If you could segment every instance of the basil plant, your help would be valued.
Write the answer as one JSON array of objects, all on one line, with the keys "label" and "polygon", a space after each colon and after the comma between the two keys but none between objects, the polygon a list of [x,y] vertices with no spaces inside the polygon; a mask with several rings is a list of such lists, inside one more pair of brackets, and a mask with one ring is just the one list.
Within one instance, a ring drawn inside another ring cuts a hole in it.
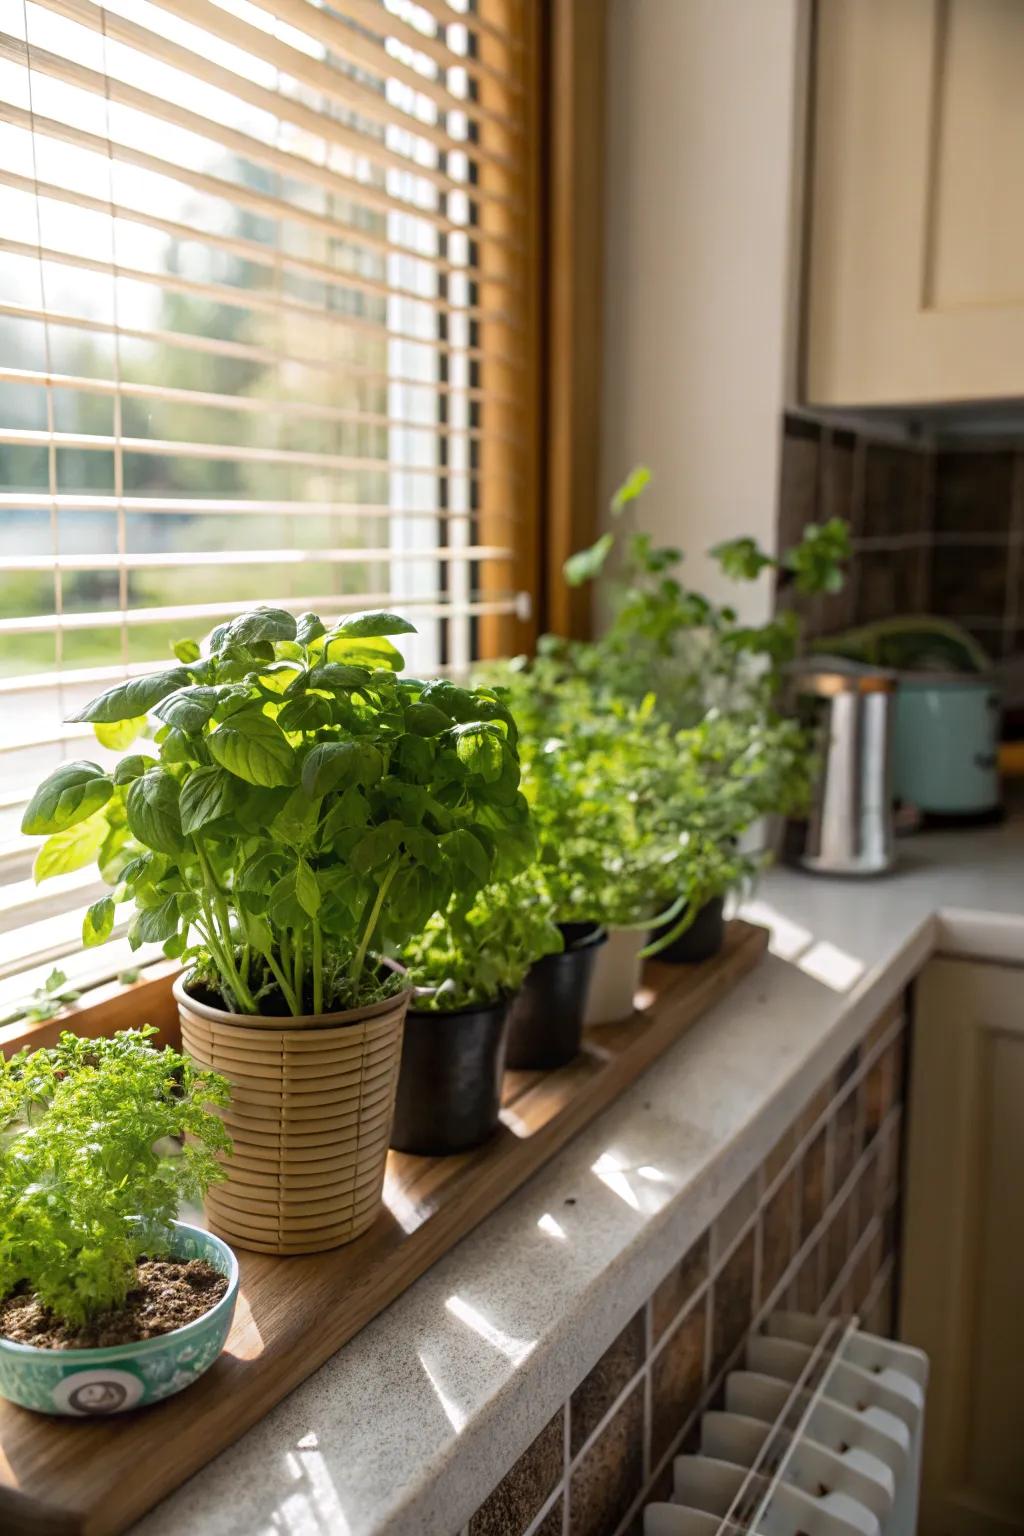
[{"label": "basil plant", "polygon": [[92,723],[101,743],[126,751],[112,771],[87,761],[62,764],[35,793],[23,818],[23,832],[48,835],[35,863],[37,880],[96,861],[113,891],[88,909],[83,934],[87,946],[111,935],[117,903],[133,901],[130,943],[160,942],[166,954],[192,962],[195,977],[224,1006],[243,1013],[317,1014],[370,1001],[389,985],[375,958],[386,948],[399,952],[457,892],[466,903],[491,880],[515,873],[531,856],[529,807],[520,791],[516,724],[495,691],[399,676],[404,660],[389,637],[413,631],[408,621],[388,613],[353,614],[329,629],[317,616],[261,607],[213,630],[203,654],[193,641],[176,645],[177,666],[115,686],[73,718]]}]

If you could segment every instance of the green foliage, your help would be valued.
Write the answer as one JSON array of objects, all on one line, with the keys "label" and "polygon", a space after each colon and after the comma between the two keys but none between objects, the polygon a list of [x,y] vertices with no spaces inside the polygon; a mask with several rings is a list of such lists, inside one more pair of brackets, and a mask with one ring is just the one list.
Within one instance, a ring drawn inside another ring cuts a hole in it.
[{"label": "green foliage", "polygon": [[51,970],[42,986],[36,988],[26,1003],[7,1016],[0,1019],[0,1027],[24,1019],[32,1022],[42,1022],[54,1017],[79,999],[81,995],[78,991],[68,987],[67,975],[56,967]]},{"label": "green foliage", "polygon": [[[595,689],[639,703],[650,691],[656,694],[659,715],[677,727],[695,726],[710,709],[730,710],[771,707],[784,668],[797,654],[801,632],[794,613],[783,610],[761,625],[740,625],[735,610],[685,586],[674,573],[684,558],[680,549],[657,545],[629,521],[637,500],[651,479],[643,467],[634,470],[612,500],[611,511],[623,526],[602,536],[596,545],[569,558],[564,572],[572,586],[601,576],[617,544],[620,548],[617,573],[612,586],[612,620],[603,638],[592,644],[549,643],[567,669],[581,672]],[[724,542],[709,551],[726,575],[737,582],[755,580],[766,570],[776,571],[780,589],[791,583],[802,594],[839,591],[843,582],[842,563],[850,553],[847,524],[834,518],[823,525],[807,525],[801,542],[778,557],[767,554],[750,536]]]},{"label": "green foliage", "polygon": [[0,1296],[24,1282],[59,1317],[75,1324],[123,1302],[133,1280],[137,1256],[167,1251],[167,1232],[182,1199],[199,1199],[211,1183],[224,1176],[214,1152],[231,1150],[221,1119],[207,1106],[227,1103],[228,1085],[219,1075],[198,1071],[188,1059],[169,1048],[157,1051],[148,1040],[155,1030],[121,1031],[110,1039],[86,1040],[64,1031],[56,1048],[21,1052],[0,1065]]},{"label": "green foliage", "polygon": [[638,706],[595,689],[581,673],[565,671],[556,657],[542,655],[533,664],[513,663],[503,674],[507,701],[520,724],[523,789],[531,809],[539,856],[530,873],[540,896],[559,921],[592,920],[616,926],[643,926],[660,912],[666,888],[686,886],[686,857],[681,824],[674,824],[664,811],[665,792],[675,784],[676,750],[672,729],[654,714],[654,699],[649,697]]},{"label": "green foliage", "polygon": [[431,989],[416,997],[416,1009],[443,1012],[475,1005],[484,1006],[517,991],[531,965],[545,955],[561,951],[564,941],[528,874],[482,888],[468,909],[455,900],[444,914],[436,912],[402,956],[411,982],[419,988]]},{"label": "green foliage", "polygon": [[[379,988],[371,955],[387,946],[402,948],[457,891],[466,902],[487,882],[514,874],[532,854],[528,805],[520,789],[516,723],[494,690],[399,677],[403,659],[388,637],[410,631],[407,620],[385,613],[351,615],[329,631],[317,616],[261,607],[216,628],[202,653],[180,642],[174,669],[111,688],[76,717],[109,728],[138,717],[144,707],[154,755],[132,752],[110,773],[90,763],[63,764],[33,796],[22,829],[49,835],[36,864],[40,877],[95,860],[113,890],[108,902],[135,901],[130,943],[162,942],[167,954],[186,958],[230,1008],[249,1013],[285,1009],[294,1015],[351,1005]],[[84,942],[99,943],[113,928],[113,906],[96,903],[85,918]]]}]

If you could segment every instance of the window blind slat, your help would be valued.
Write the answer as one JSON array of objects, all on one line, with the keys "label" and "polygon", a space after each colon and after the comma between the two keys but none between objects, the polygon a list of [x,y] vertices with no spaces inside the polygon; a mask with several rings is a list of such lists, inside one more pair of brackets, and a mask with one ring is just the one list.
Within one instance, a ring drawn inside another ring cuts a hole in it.
[{"label": "window blind slat", "polygon": [[[256,163],[267,166],[295,179],[324,188],[328,193],[356,201],[363,206],[424,217],[447,230],[461,226],[446,219],[441,208],[419,204],[347,172],[311,160],[195,112],[176,103],[41,48],[31,46],[31,68],[40,73],[182,129]],[[22,64],[29,63],[29,46],[6,32],[0,32],[0,56]],[[445,191],[477,200],[473,186],[446,178],[441,191],[441,201]],[[482,200],[508,207],[512,200],[505,194],[492,189]],[[421,185],[432,180],[413,174],[408,179]],[[367,160],[365,144],[359,159]],[[45,6],[49,0],[36,0]]]},{"label": "window blind slat", "polygon": [[[294,223],[360,248],[392,253],[405,250],[401,243],[303,206],[295,202],[285,202],[225,178],[192,170],[181,164],[39,113],[2,103],[2,120],[55,140],[106,155],[113,160],[145,170],[225,202],[286,223]],[[480,226],[457,221],[429,209],[398,201],[392,212],[439,235],[478,235],[483,232]],[[488,232],[488,241],[494,251],[507,247],[518,253],[519,247],[513,238]],[[350,202],[358,201],[354,190]]]},{"label": "window blind slat", "polygon": [[[483,430],[480,426],[438,424],[410,417],[346,409],[304,399],[277,399],[270,406],[265,399],[122,380],[101,379],[0,366],[0,384],[9,383],[34,388],[113,396],[117,394],[146,401],[195,407],[206,407],[259,415],[295,415],[309,419],[321,419],[351,426],[389,428],[441,440],[480,439]],[[505,436],[496,429],[488,429],[488,436]]]},{"label": "window blind slat", "polygon": [[[426,119],[399,98],[385,103],[381,94],[362,82],[354,73],[346,73],[287,44],[209,0],[157,0],[162,9],[253,56],[273,65],[289,78],[320,93],[349,111],[356,109],[375,122],[403,128],[410,135],[429,142],[447,152],[462,145],[441,121]],[[487,113],[488,123],[515,134],[515,122],[504,122],[499,115]],[[474,103],[459,101],[458,110],[475,117]],[[417,94],[433,103],[427,81],[422,89]],[[507,154],[492,154],[493,159],[510,164]]]},{"label": "window blind slat", "polygon": [[[484,476],[471,466],[409,463],[318,452],[244,445],[128,437],[103,436],[13,428],[0,428],[0,445],[47,448],[85,452],[133,454],[216,461],[229,461],[241,464],[272,464],[409,477],[427,477],[432,480],[474,479],[480,481]],[[509,465],[499,473],[505,478],[515,480],[515,465]]]},{"label": "window blind slat", "polygon": [[[276,297],[272,294],[215,284],[197,282],[171,275],[164,275],[51,247],[0,237],[0,253],[45,261],[107,276],[150,285],[162,290],[269,315],[295,316],[335,330],[379,335],[381,323],[368,316],[335,312],[320,305]],[[389,337],[434,351],[449,349],[444,339],[421,335],[396,327],[389,329]],[[468,357],[481,357],[480,348],[467,346],[463,350]],[[504,357],[507,366],[517,367],[516,358]],[[447,313],[463,314],[467,313],[452,306]]]},{"label": "window blind slat", "polygon": [[[182,350],[267,365],[288,364],[318,372],[337,373],[337,364],[328,357],[303,356],[189,332],[170,332],[120,325],[55,310],[0,301],[0,315],[107,336],[155,343]],[[433,390],[440,394],[459,395],[471,400],[489,400],[515,409],[518,403],[515,394],[485,389],[479,386],[454,384],[447,380],[419,377],[409,373],[399,373],[354,362],[346,362],[345,371],[353,379]],[[496,368],[501,359],[491,357],[492,366]]]},{"label": "window blind slat", "polygon": [[[109,611],[48,613],[21,617],[0,617],[0,635],[27,635],[62,630],[77,630],[170,623],[193,625],[198,621],[211,621],[245,612],[252,606],[249,601],[194,603],[156,608],[125,609],[113,614]],[[444,618],[515,614],[519,600],[512,594],[504,599],[450,603],[442,591],[425,598],[406,598],[392,590],[370,593],[348,600],[329,593],[309,597],[312,608],[323,610],[324,616],[398,603],[413,616]]]},{"label": "window blind slat", "polygon": [[[206,247],[215,255],[235,255],[255,265],[309,277],[338,288],[383,297],[409,298],[446,313],[455,310],[476,319],[474,304],[461,305],[441,300],[397,276],[394,282],[366,278],[359,273],[321,263],[248,240],[207,231],[134,209],[111,199],[100,199],[45,179],[25,177],[0,167],[0,185],[102,214],[149,231]],[[423,255],[403,245],[392,248],[391,256],[441,278],[480,281],[481,270],[447,260],[443,255]],[[488,271],[487,288],[516,290],[516,283],[509,275]],[[511,310],[479,311],[505,321],[516,319]],[[0,101],[0,121],[16,110]]]},{"label": "window blind slat", "polygon": [[[467,183],[385,144],[320,113],[295,98],[277,93],[167,38],[156,39],[148,29],[90,0],[34,0],[35,4],[157,59],[268,114],[276,115],[332,145],[348,149],[368,162],[415,174],[419,178],[444,190],[465,190]],[[491,188],[486,195],[503,201],[503,194]],[[380,15],[380,6],[372,7]]]}]

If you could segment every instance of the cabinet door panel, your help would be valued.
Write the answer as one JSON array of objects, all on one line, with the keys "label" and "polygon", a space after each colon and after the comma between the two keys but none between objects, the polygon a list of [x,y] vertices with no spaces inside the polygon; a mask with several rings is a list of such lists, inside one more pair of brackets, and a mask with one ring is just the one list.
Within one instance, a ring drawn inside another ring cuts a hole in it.
[{"label": "cabinet door panel", "polygon": [[996,398],[1024,394],[1024,90],[1024,8],[1015,0],[826,0],[818,6],[809,212],[810,228],[805,365],[806,396],[813,404],[887,404]]},{"label": "cabinet door panel", "polygon": [[1024,969],[939,959],[927,967],[918,984],[909,1119],[904,1226],[904,1278],[900,1306],[901,1337],[928,1351],[932,1364],[924,1455],[921,1536],[1020,1536],[1024,1531],[1024,1457],[1021,1453],[1021,1426],[1024,1422],[1024,1059]]}]

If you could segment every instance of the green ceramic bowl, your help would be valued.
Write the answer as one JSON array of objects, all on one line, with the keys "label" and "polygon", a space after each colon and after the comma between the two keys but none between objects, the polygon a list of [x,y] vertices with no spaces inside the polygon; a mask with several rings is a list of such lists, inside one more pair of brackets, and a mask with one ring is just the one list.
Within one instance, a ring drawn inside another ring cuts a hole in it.
[{"label": "green ceramic bowl", "polygon": [[200,1258],[229,1278],[226,1293],[207,1313],[171,1333],[154,1338],[105,1348],[57,1350],[37,1348],[0,1338],[0,1396],[30,1409],[57,1415],[102,1417],[155,1403],[188,1387],[214,1363],[224,1347],[235,1309],[239,1280],[237,1260],[229,1247],[217,1237],[198,1228],[175,1221],[170,1251],[176,1258]]}]

